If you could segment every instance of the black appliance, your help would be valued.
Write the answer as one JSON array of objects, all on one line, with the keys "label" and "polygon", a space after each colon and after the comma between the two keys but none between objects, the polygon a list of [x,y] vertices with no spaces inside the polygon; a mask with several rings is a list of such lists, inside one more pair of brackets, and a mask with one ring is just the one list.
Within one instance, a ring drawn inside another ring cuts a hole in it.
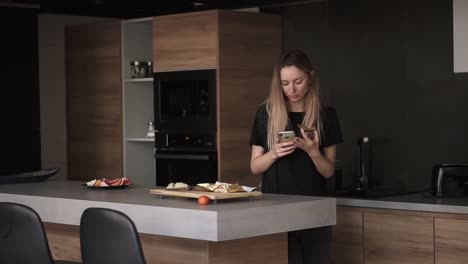
[{"label": "black appliance", "polygon": [[438,197],[457,197],[468,196],[468,164],[438,164],[433,167],[432,176],[432,190],[434,195]]},{"label": "black appliance", "polygon": [[183,182],[192,185],[208,182],[214,183],[217,179],[217,171],[218,167],[217,158],[216,133],[174,133],[176,132],[166,133],[158,132],[155,136],[156,181],[156,186],[166,186],[172,182]]},{"label": "black appliance", "polygon": [[182,131],[199,132],[216,131],[216,70],[213,69],[209,70],[198,70],[154,73],[154,108],[155,126],[157,130],[165,132],[172,131],[180,132]]}]

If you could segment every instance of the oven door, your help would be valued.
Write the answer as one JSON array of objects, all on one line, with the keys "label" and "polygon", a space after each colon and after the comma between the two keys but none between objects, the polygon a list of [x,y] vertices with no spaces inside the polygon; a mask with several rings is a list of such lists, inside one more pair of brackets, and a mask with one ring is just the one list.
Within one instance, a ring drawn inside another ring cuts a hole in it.
[{"label": "oven door", "polygon": [[156,149],[155,153],[156,165],[156,186],[166,186],[170,183],[181,182],[191,185],[195,185],[199,183],[214,183],[217,179],[217,152],[215,151],[178,150],[172,149]]}]

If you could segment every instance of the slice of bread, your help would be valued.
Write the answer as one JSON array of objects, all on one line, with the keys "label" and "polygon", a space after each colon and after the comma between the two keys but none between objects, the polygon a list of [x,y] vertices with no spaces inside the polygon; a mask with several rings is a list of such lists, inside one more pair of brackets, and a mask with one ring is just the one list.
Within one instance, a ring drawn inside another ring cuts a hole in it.
[{"label": "slice of bread", "polygon": [[187,183],[179,182],[175,182],[177,183],[169,183],[167,187],[165,188],[168,189],[177,189],[181,190],[182,189],[187,190],[189,189],[189,185],[185,184]]}]

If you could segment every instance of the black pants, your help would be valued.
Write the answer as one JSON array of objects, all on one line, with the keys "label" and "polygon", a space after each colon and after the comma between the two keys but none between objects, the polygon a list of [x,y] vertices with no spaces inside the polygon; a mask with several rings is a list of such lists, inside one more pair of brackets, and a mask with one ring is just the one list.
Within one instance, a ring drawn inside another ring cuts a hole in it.
[{"label": "black pants", "polygon": [[288,260],[289,264],[326,264],[330,263],[330,255],[331,237],[332,231],[331,226],[317,228],[288,232]]}]

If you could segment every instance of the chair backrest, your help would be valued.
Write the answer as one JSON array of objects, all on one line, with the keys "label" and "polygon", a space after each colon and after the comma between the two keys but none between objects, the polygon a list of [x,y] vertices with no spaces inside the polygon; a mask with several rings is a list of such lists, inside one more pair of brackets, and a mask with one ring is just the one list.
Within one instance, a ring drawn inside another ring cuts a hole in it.
[{"label": "chair backrest", "polygon": [[133,222],[128,216],[121,212],[115,210],[103,208],[88,208],[82,214],[80,226],[80,233],[82,260],[84,264],[142,264],[146,263],[137,230]]},{"label": "chair backrest", "polygon": [[40,216],[31,208],[20,204],[5,202],[0,202],[0,263],[5,264],[27,263],[36,264],[53,264],[54,262],[51,255],[46,235]]}]

